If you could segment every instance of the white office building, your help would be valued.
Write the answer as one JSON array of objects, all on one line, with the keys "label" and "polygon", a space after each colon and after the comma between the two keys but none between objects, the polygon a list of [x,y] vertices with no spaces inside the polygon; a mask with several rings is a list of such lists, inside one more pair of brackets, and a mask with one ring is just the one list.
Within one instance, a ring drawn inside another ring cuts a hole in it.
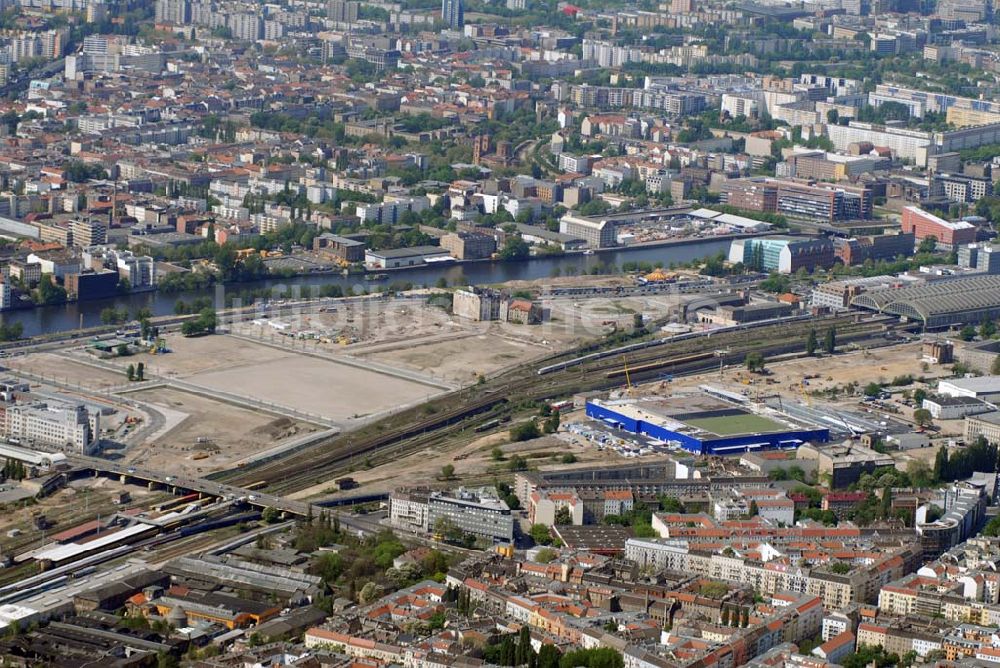
[{"label": "white office building", "polygon": [[100,415],[98,411],[89,411],[84,404],[53,400],[31,403],[9,405],[6,411],[6,435],[11,440],[27,446],[48,446],[67,452],[84,455],[92,454],[99,447]]}]

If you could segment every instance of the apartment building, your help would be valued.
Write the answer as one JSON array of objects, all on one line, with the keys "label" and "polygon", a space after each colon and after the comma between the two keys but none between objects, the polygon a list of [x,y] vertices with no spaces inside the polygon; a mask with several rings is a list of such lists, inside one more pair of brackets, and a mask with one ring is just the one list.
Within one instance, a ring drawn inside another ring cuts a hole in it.
[{"label": "apartment building", "polygon": [[496,242],[494,237],[486,234],[460,231],[443,235],[440,240],[441,247],[449,252],[454,257],[462,260],[488,258],[496,251]]},{"label": "apartment building", "polygon": [[759,177],[744,179],[735,179],[725,182],[722,187],[723,200],[732,206],[748,210],[774,213],[829,221],[871,218],[873,202],[871,190],[864,186],[852,186],[837,184],[803,183]]},{"label": "apartment building", "polygon": [[356,214],[362,225],[378,224],[393,225],[398,224],[404,213],[409,212],[418,213],[430,207],[429,201],[426,197],[420,196],[418,197],[409,197],[387,200],[381,203],[365,204],[357,205]]},{"label": "apartment building", "polygon": [[[918,563],[921,553],[919,545],[910,545],[880,552],[877,558],[864,564],[855,565],[845,574],[831,572],[827,566],[783,568],[778,564],[718,553],[707,553],[689,549],[684,541],[631,538],[626,541],[624,556],[642,569],[667,570],[745,584],[766,596],[786,591],[802,593],[817,597],[826,609],[839,610],[854,604],[874,602],[883,586],[913,570]],[[817,620],[816,633],[821,629]]]},{"label": "apartment building", "polygon": [[90,217],[85,218],[76,218],[70,222],[70,227],[73,245],[81,248],[85,248],[96,245],[102,245],[107,243],[107,221]]},{"label": "apartment building", "polygon": [[960,267],[977,270],[989,274],[1000,274],[1000,247],[995,247],[986,241],[976,244],[961,245],[958,250],[958,263]]},{"label": "apartment building", "polygon": [[940,174],[935,175],[931,183],[931,196],[942,195],[951,201],[962,203],[972,203],[982,198],[993,194],[993,183],[990,178],[959,175]]}]

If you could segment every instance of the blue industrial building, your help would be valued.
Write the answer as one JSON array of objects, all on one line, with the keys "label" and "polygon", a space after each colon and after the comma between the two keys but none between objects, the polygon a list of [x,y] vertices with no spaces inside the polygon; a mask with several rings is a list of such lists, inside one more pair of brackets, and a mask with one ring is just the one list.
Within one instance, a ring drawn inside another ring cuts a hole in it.
[{"label": "blue industrial building", "polygon": [[[614,427],[662,441],[676,443],[689,452],[702,455],[730,455],[762,450],[795,448],[806,442],[828,442],[830,437],[829,429],[820,427],[793,427],[764,432],[719,435],[684,423],[684,416],[659,416],[646,409],[636,409],[633,403],[613,403],[591,400],[586,403],[586,415]],[[708,411],[686,415],[692,419],[737,416],[746,411],[733,407],[726,410]],[[748,418],[756,417],[748,414]]]}]

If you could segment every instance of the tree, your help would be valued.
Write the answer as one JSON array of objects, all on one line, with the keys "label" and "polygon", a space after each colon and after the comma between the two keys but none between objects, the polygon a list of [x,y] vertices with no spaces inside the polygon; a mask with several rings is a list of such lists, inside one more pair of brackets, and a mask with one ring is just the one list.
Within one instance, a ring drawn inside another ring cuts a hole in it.
[{"label": "tree", "polygon": [[280,513],[275,507],[267,506],[262,513],[262,519],[265,523],[272,524],[276,522],[280,519]]},{"label": "tree", "polygon": [[749,623],[749,608],[743,608],[740,622],[740,626],[743,628],[747,627]]},{"label": "tree", "polygon": [[369,581],[364,585],[358,595],[360,603],[365,604],[373,602],[382,596],[383,590],[381,586],[374,582]]},{"label": "tree", "polygon": [[828,354],[834,354],[836,350],[836,327],[830,327],[826,332],[824,342],[824,351]]},{"label": "tree", "polygon": [[135,373],[137,381],[144,381],[144,362],[139,362],[136,367]]},{"label": "tree", "polygon": [[964,341],[971,341],[975,338],[976,334],[976,329],[971,325],[966,325],[960,330],[959,334],[959,338]]},{"label": "tree", "polygon": [[545,643],[539,648],[536,664],[536,668],[558,668],[561,654],[558,648],[554,644]]},{"label": "tree", "polygon": [[573,518],[568,506],[564,505],[561,505],[556,511],[554,517],[554,523],[557,525],[571,525],[573,522]]},{"label": "tree", "polygon": [[537,438],[541,435],[540,431],[533,419],[516,426],[509,431],[510,440],[513,442],[518,442],[530,440]]},{"label": "tree", "polygon": [[928,409],[920,408],[915,410],[913,416],[915,421],[919,426],[924,427],[930,426],[933,422],[931,413]]},{"label": "tree", "polygon": [[805,349],[807,355],[811,356],[815,354],[818,344],[816,333],[815,329],[810,329],[807,337]]},{"label": "tree", "polygon": [[912,486],[920,488],[929,486],[933,481],[933,473],[930,466],[922,460],[914,459],[907,464],[907,475],[909,476]]},{"label": "tree", "polygon": [[880,518],[885,519],[889,518],[891,513],[892,491],[891,485],[890,487],[885,487],[882,491],[880,502],[879,514]]},{"label": "tree", "polygon": [[499,462],[504,460],[504,455],[503,450],[499,447],[494,447],[491,452],[491,457],[493,461]]},{"label": "tree", "polygon": [[676,497],[668,496],[665,494],[659,497],[660,510],[671,513],[684,513],[685,509],[682,503]]},{"label": "tree", "polygon": [[510,261],[526,259],[530,256],[530,249],[527,243],[519,237],[511,237],[506,240],[503,248],[498,253],[498,257],[504,261]]},{"label": "tree", "polygon": [[507,469],[513,472],[525,470],[529,467],[526,459],[519,455],[513,455],[510,459],[507,465]]},{"label": "tree", "polygon": [[945,446],[941,446],[936,454],[933,469],[933,479],[939,481],[945,481],[950,480],[949,457],[948,452]]},{"label": "tree", "polygon": [[761,372],[764,370],[765,364],[764,358],[762,354],[758,352],[751,352],[746,355],[745,362],[746,368],[752,372]]},{"label": "tree", "polygon": [[721,626],[729,626],[730,622],[730,610],[729,606],[723,606],[722,608],[720,622]]},{"label": "tree", "polygon": [[756,500],[751,500],[748,513],[750,517],[755,517],[759,515],[759,508],[757,504]]},{"label": "tree", "polygon": [[882,390],[882,386],[877,382],[872,381],[865,386],[864,391],[864,395],[868,397],[878,397]]},{"label": "tree", "polygon": [[129,356],[129,349],[127,344],[121,342],[116,348],[116,352],[119,357]]},{"label": "tree", "polygon": [[979,332],[979,336],[983,339],[987,339],[991,338],[995,335],[997,330],[995,322],[985,317],[980,323]]},{"label": "tree", "polygon": [[135,379],[135,367],[133,364],[129,364],[126,370],[127,379],[131,382]]},{"label": "tree", "polygon": [[543,421],[542,432],[547,434],[557,433],[560,423],[560,417],[558,411]]},{"label": "tree", "polygon": [[548,545],[552,543],[552,538],[548,527],[544,524],[536,523],[531,526],[529,530],[529,534],[537,545]]},{"label": "tree", "polygon": [[918,388],[913,393],[913,399],[915,403],[918,407],[921,406],[923,402],[927,395],[926,389]]},{"label": "tree", "polygon": [[217,325],[217,316],[213,308],[206,308],[201,311],[196,319],[185,321],[182,326],[181,331],[183,336],[193,336],[214,333]]},{"label": "tree", "polygon": [[932,235],[929,235],[920,241],[917,250],[918,253],[928,254],[936,252],[938,240],[936,236]]},{"label": "tree", "polygon": [[67,294],[65,288],[57,284],[51,274],[43,274],[41,278],[34,297],[34,301],[40,305],[51,305],[64,303],[67,299]]},{"label": "tree", "polygon": [[447,464],[441,467],[441,475],[442,479],[446,480],[450,480],[454,477],[455,471],[455,467],[451,464]]}]

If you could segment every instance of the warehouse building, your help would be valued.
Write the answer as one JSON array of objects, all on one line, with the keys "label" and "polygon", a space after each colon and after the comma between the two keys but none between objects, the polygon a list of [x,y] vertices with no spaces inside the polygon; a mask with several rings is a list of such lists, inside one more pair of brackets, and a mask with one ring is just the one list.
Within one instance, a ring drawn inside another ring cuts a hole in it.
[{"label": "warehouse building", "polygon": [[164,566],[164,572],[173,577],[175,582],[189,582],[241,591],[245,597],[257,600],[278,600],[284,605],[305,605],[323,591],[321,577],[271,564],[263,565],[240,559],[232,555],[223,558],[207,555],[199,557],[181,557],[170,562]]},{"label": "warehouse building", "polygon": [[419,246],[415,247],[381,250],[365,250],[365,263],[370,266],[382,269],[416,266],[444,259],[453,260],[451,254],[445,249],[435,246]]},{"label": "warehouse building", "polygon": [[995,410],[994,406],[980,399],[958,396],[937,396],[925,398],[922,403],[922,408],[929,410],[933,418],[938,420],[953,419],[960,419],[968,415],[974,415]]},{"label": "warehouse building", "polygon": [[588,248],[605,248],[617,245],[615,226],[611,220],[589,218],[573,214],[567,214],[560,219],[560,234],[584,240]]},{"label": "warehouse building", "polygon": [[619,400],[615,401],[589,400],[586,405],[586,415],[620,429],[649,437],[700,455],[741,454],[754,451],[784,448],[795,448],[809,441],[825,442],[829,441],[829,429],[796,423],[782,415],[760,415],[705,395],[674,396],[667,400]]},{"label": "warehouse building", "polygon": [[925,328],[943,328],[961,324],[978,325],[983,319],[996,320],[1000,315],[1000,276],[992,275],[976,275],[978,276],[947,279],[907,287],[870,290],[853,298],[851,306],[881,313],[890,314],[922,323]]},{"label": "warehouse building", "polygon": [[1000,400],[1000,376],[992,375],[979,377],[951,379],[939,381],[937,393],[943,396],[972,398],[992,402]]}]

